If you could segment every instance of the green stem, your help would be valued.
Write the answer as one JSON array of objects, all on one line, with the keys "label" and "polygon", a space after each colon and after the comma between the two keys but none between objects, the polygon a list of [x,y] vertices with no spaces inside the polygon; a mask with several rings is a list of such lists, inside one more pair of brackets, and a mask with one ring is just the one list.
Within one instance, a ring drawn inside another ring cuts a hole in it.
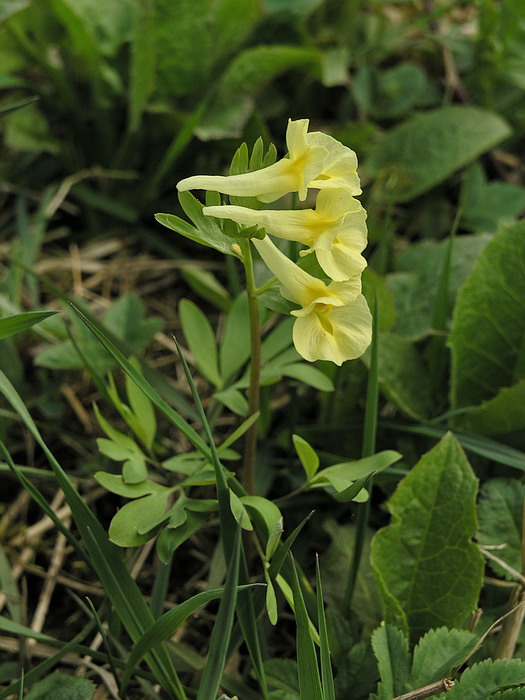
[{"label": "green stem", "polygon": [[[378,397],[378,306],[377,297],[374,301],[371,353],[367,389],[367,394],[362,452],[362,458],[370,456],[375,452],[377,425]],[[368,483],[369,496],[366,502],[360,504],[357,516],[356,534],[353,554],[346,585],[344,601],[344,608],[347,615],[349,615],[364,545],[370,514],[370,503],[373,485],[373,475]]]},{"label": "green stem", "polygon": [[[259,308],[257,298],[257,292],[254,275],[252,254],[249,239],[242,243],[244,269],[245,268],[250,324],[251,352],[250,377],[250,383],[248,391],[248,401],[249,407],[248,418],[259,411],[260,387],[260,366],[261,358]],[[256,421],[246,433],[244,449],[244,457],[241,482],[248,494],[255,494],[255,480],[258,425]]]}]

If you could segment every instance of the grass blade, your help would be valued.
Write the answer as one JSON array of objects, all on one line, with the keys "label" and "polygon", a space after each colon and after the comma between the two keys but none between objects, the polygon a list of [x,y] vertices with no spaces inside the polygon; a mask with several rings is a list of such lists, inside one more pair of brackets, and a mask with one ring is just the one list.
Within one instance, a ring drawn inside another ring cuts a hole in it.
[{"label": "grass blade", "polygon": [[335,691],[334,680],[331,662],[331,655],[329,646],[327,626],[323,600],[323,595],[321,575],[318,556],[316,556],[316,582],[317,604],[318,620],[320,643],[321,676],[323,693],[323,700],[335,700]]},{"label": "grass blade", "polygon": [[297,628],[297,659],[300,696],[301,700],[323,700],[323,695],[315,646],[310,627],[310,622],[300,585],[295,562],[292,557],[292,585],[294,606]]},{"label": "grass blade", "polygon": [[21,332],[40,322],[46,318],[57,313],[57,311],[35,311],[33,312],[21,313],[6,317],[0,319],[0,339],[2,339]]},{"label": "grass blade", "polygon": [[[122,694],[124,695],[133,672],[145,655],[156,645],[173,635],[186,619],[200,607],[213,600],[220,599],[223,595],[225,589],[213,589],[199,593],[185,601],[163,615],[151,626],[137,643],[127,662],[122,681]],[[250,584],[245,586],[240,586],[238,590],[244,590],[258,584]]]},{"label": "grass blade", "polygon": [[[214,443],[212,432],[186,361],[180,350],[177,340],[174,338],[185,374],[190,387],[195,404],[209,444],[216,481],[217,496],[219,505],[219,516],[222,542],[226,561],[231,560],[233,555],[232,544],[235,540],[237,526],[231,510],[228,484],[225,476],[224,469],[220,461],[218,451]],[[264,699],[268,694],[266,677],[259,640],[257,622],[253,601],[250,595],[244,606],[240,604],[237,611],[239,623],[256,673],[260,684]],[[243,552],[241,553],[239,582],[246,585],[249,581],[248,570]]]},{"label": "grass blade", "polygon": [[197,449],[208,459],[210,459],[210,452],[203,440],[193,428],[165,401],[159,395],[147,381],[132,365],[120,351],[109,339],[99,326],[94,323],[83,314],[78,308],[71,304],[75,312],[84,323],[88,327],[114,358],[125,372],[143,392],[189,440],[193,446]]},{"label": "grass blade", "polygon": [[[78,493],[69,478],[47,446],[20,397],[3,372],[0,371],[0,390],[11,404],[44,452],[62,489],[89,556],[83,556],[93,568],[100,580],[122,622],[133,640],[138,640],[155,620],[136,583],[129,574],[117,547],[110,543],[102,526]],[[185,700],[185,695],[170,658],[165,649],[160,648],[153,651],[148,658],[148,664],[159,682],[177,698]],[[71,542],[71,536],[64,533]],[[33,488],[31,495],[36,492]]]},{"label": "grass blade", "polygon": [[382,421],[381,425],[388,428],[401,431],[430,437],[439,440],[448,432],[452,432],[464,449],[473,453],[507,466],[513,467],[525,472],[525,453],[516,449],[489,438],[482,436],[464,433],[433,425],[423,424],[412,425],[392,422],[388,421]]},{"label": "grass blade", "polygon": [[237,596],[240,565],[241,539],[241,527],[239,523],[232,546],[232,555],[229,561],[228,571],[221,601],[211,636],[208,658],[199,686],[197,700],[215,700],[227,657],[228,645],[232,630]]}]

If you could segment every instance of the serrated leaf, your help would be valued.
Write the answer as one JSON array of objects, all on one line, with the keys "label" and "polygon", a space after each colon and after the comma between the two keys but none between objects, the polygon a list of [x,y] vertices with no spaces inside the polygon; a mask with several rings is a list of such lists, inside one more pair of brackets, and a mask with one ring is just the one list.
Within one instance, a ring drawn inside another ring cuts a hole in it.
[{"label": "serrated leaf", "polygon": [[212,327],[207,318],[197,305],[186,299],[182,299],[179,305],[179,313],[183,330],[190,349],[194,357],[199,371],[215,386],[221,389],[222,381],[219,373],[218,362],[217,345]]},{"label": "serrated leaf", "polygon": [[[517,571],[522,571],[522,526],[523,504],[525,496],[525,484],[518,479],[504,478],[495,478],[485,482],[481,488],[478,506],[479,527],[478,542],[484,545],[505,545],[501,549],[494,550],[495,555]],[[490,566],[496,573],[508,579],[513,580],[512,574],[499,565],[494,560],[489,559]]]},{"label": "serrated leaf", "polygon": [[476,634],[463,629],[449,629],[444,627],[428,631],[419,641],[414,650],[413,659],[407,690],[414,690],[449,676],[451,670],[462,662],[474,646],[478,638]]},{"label": "serrated leaf", "polygon": [[452,353],[451,399],[454,408],[475,405],[493,397],[504,387],[509,387],[525,377],[525,337],[523,319],[525,304],[525,277],[523,270],[525,255],[525,222],[502,228],[480,254],[471,275],[459,291],[453,317],[452,328],[449,342]]},{"label": "serrated leaf", "polygon": [[[459,680],[445,695],[439,696],[448,700],[485,700],[494,699],[496,691],[515,685],[525,685],[525,662],[521,660],[506,660],[500,659],[495,661],[486,660],[466,669]],[[521,687],[521,692],[525,694],[525,690]]]},{"label": "serrated leaf", "polygon": [[415,116],[389,132],[385,139],[376,146],[365,166],[370,175],[381,175],[385,181],[384,194],[395,201],[406,202],[448,178],[454,172],[463,167],[510,135],[511,131],[507,123],[498,115],[476,107],[447,106]]},{"label": "serrated leaf", "polygon": [[400,629],[388,624],[383,624],[373,632],[371,642],[374,653],[377,659],[381,680],[378,687],[377,694],[378,700],[389,700],[405,691],[406,683],[408,677],[409,665],[408,640]]},{"label": "serrated leaf", "polygon": [[483,560],[477,548],[471,539],[476,533],[476,519],[475,502],[477,481],[459,444],[453,435],[448,432],[433,449],[424,456],[399,484],[388,504],[392,517],[392,523],[376,533],[372,543],[371,560],[386,610],[386,620],[392,619],[398,624],[404,624],[399,615],[400,609],[406,615],[411,636],[415,639],[432,627],[440,626],[459,627],[475,607],[482,582]]},{"label": "serrated leaf", "polygon": [[307,477],[307,481],[310,481],[317,471],[320,463],[319,457],[315,451],[307,441],[297,435],[292,435],[293,444]]},{"label": "serrated leaf", "polygon": [[43,679],[36,682],[25,697],[29,700],[47,700],[52,697],[55,700],[91,700],[96,688],[94,683],[86,678],[76,677],[63,673],[59,671],[55,671]]}]

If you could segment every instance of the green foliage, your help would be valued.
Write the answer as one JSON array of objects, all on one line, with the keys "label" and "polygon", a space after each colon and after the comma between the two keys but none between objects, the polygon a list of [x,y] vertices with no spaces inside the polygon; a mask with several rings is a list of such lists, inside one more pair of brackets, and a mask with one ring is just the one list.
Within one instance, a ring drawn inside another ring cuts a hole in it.
[{"label": "green foliage", "polygon": [[500,659],[495,661],[487,660],[468,668],[462,675],[459,681],[445,696],[451,700],[462,700],[467,697],[471,700],[487,700],[495,696],[503,698],[524,698],[523,685],[525,681],[525,663],[521,660],[506,660]]},{"label": "green foliage", "polygon": [[34,685],[25,697],[31,700],[44,700],[51,697],[56,698],[56,700],[91,700],[96,687],[93,682],[85,678],[76,677],[56,671]]},{"label": "green foliage", "polygon": [[[480,544],[499,547],[491,552],[498,558],[517,572],[522,571],[522,534],[523,504],[525,496],[525,484],[516,479],[506,478],[496,478],[486,481],[481,487],[478,509],[479,527],[478,540]],[[496,573],[507,579],[514,580],[515,576],[492,559],[488,559],[490,566]]]},{"label": "green foliage", "polygon": [[439,625],[460,626],[475,608],[482,582],[483,560],[471,539],[476,531],[475,499],[477,483],[463,452],[452,434],[447,434],[432,451],[426,454],[401,482],[388,504],[394,522],[377,533],[373,539],[371,558],[383,601],[386,621],[399,625],[415,639],[431,628]]},{"label": "green foliage", "polygon": [[382,177],[384,195],[396,201],[405,202],[410,200],[438,184],[510,135],[511,131],[507,123],[497,115],[477,108],[451,106],[438,109],[415,117],[390,132],[376,147],[367,163],[367,169],[371,174]]},{"label": "green foliage", "polygon": [[522,391],[520,382],[524,377],[525,364],[523,360],[523,326],[521,322],[525,300],[525,284],[522,272],[525,227],[521,223],[501,229],[480,254],[471,275],[459,292],[454,312],[450,341],[452,356],[452,372],[451,395],[453,408],[482,404],[480,408],[466,418],[466,424],[472,431],[487,425],[487,420],[494,416],[494,402],[496,402],[497,421],[490,433],[501,433],[522,427],[520,411],[514,419],[512,413],[515,403]]}]

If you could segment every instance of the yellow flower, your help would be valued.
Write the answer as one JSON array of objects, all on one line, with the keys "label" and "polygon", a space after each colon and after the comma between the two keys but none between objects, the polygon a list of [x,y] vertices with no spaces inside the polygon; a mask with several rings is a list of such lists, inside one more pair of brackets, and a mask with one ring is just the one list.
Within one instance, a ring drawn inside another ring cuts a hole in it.
[{"label": "yellow flower", "polygon": [[298,192],[301,200],[305,199],[309,187],[322,189],[337,187],[346,189],[353,195],[361,193],[357,169],[357,159],[355,153],[328,135],[318,132],[308,133],[309,119],[289,120],[286,137],[288,156],[265,168],[253,172],[229,176],[194,176],[181,180],[176,187],[181,191],[196,189],[210,190],[237,196],[256,196],[261,202],[272,202],[291,192]]},{"label": "yellow flower", "polygon": [[254,210],[244,207],[230,205],[203,207],[204,214],[220,218],[230,219],[242,225],[263,227],[267,233],[287,240],[296,241],[308,246],[307,250],[300,251],[301,257],[315,251],[319,264],[327,275],[335,281],[343,281],[361,272],[368,265],[361,254],[367,243],[366,213],[361,204],[342,188],[322,190],[317,197],[316,209],[290,210]]},{"label": "yellow flower", "polygon": [[266,264],[281,283],[281,295],[302,307],[290,313],[296,317],[293,329],[293,342],[300,355],[308,361],[327,360],[339,365],[348,360],[361,356],[371,342],[371,315],[366,301],[361,293],[361,279],[359,273],[344,282],[334,281],[328,285],[304,271],[284,255],[267,236],[263,240],[251,239]]}]

